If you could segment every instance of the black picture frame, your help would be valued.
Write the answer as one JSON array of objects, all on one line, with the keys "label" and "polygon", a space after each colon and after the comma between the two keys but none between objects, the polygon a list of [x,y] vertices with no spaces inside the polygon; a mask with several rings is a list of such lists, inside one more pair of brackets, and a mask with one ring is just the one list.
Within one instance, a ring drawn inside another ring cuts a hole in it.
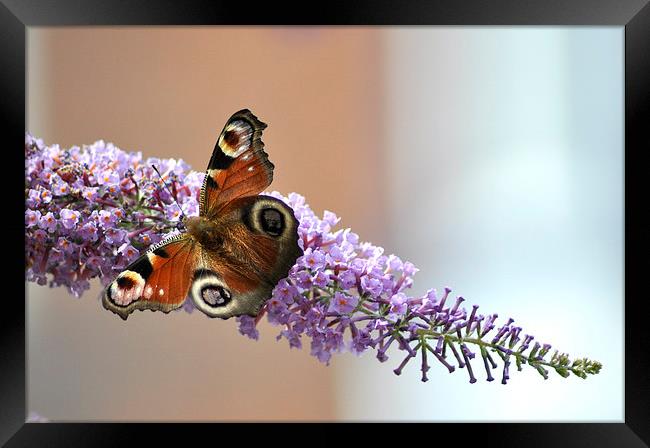
[{"label": "black picture frame", "polygon": [[[0,6],[1,116],[6,125],[4,154],[9,156],[4,175],[19,176],[18,148],[24,143],[26,78],[26,33],[29,26],[174,25],[496,25],[604,25],[625,27],[625,410],[624,423],[565,423],[437,424],[428,430],[404,433],[408,437],[422,438],[420,443],[439,443],[446,434],[458,445],[516,446],[520,447],[543,446],[648,446],[650,439],[650,391],[648,349],[650,338],[645,331],[644,255],[648,253],[647,234],[642,234],[642,215],[644,211],[642,180],[647,169],[640,159],[650,140],[650,7],[647,0],[470,0],[424,0],[404,2],[378,1],[333,1],[312,5],[281,4],[277,2],[240,3],[200,0],[172,1],[68,0],[2,0]],[[224,439],[225,424],[215,429],[212,425],[134,424],[40,424],[26,423],[26,331],[25,308],[13,294],[4,294],[5,303],[0,316],[0,332],[2,340],[0,379],[0,441],[8,446],[129,446],[153,435],[172,441],[171,436],[179,433],[179,440],[190,442],[207,435],[207,440]],[[25,232],[17,211],[5,213],[5,244],[21,241],[18,232]],[[244,431],[249,435],[257,434],[270,441],[288,442],[286,425],[266,425],[262,431]],[[4,196],[11,204],[8,208],[24,209],[24,199],[10,187]],[[22,275],[7,253],[4,271],[5,280]],[[313,433],[329,434],[333,443],[341,442],[333,424],[326,429],[304,428]],[[385,431],[374,429],[363,434],[381,436]],[[242,433],[240,425],[230,426],[234,434]],[[4,184],[17,185],[19,179]]]}]

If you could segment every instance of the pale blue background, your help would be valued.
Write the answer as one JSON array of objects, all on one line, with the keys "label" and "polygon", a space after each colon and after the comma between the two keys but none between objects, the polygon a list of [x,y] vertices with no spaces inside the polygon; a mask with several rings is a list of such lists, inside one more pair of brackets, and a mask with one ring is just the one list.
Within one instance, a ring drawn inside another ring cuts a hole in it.
[{"label": "pale blue background", "polygon": [[384,145],[386,192],[389,198],[389,240],[385,247],[418,265],[414,293],[449,286],[485,313],[497,312],[502,319],[511,316],[528,332],[573,356],[589,356],[605,364],[601,374],[584,380],[573,376],[565,380],[553,371],[546,382],[531,368],[512,373],[509,386],[486,382],[480,359],[473,364],[480,382],[470,386],[464,369],[450,375],[437,363],[432,366],[429,383],[419,383],[419,362],[412,362],[399,378],[391,372],[403,358],[399,352],[380,368],[371,353],[356,359],[350,354],[336,361],[339,417],[357,420],[516,421],[623,421],[624,353],[623,330],[623,129],[624,31],[622,27],[529,27],[423,28],[393,28],[384,35],[386,57]]}]

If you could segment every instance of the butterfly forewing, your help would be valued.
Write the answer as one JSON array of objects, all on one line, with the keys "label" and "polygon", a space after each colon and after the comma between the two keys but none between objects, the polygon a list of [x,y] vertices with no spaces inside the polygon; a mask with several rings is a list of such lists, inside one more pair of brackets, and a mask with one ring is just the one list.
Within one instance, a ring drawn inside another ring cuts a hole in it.
[{"label": "butterfly forewing", "polygon": [[188,294],[191,281],[190,277],[192,264],[196,255],[195,244],[187,234],[182,234],[164,241],[158,244],[143,254],[118,275],[116,279],[106,288],[103,298],[103,306],[117,314],[125,320],[132,311],[137,309],[142,310],[148,309],[168,312],[181,306]]},{"label": "butterfly forewing", "polygon": [[229,203],[238,198],[257,195],[272,183],[274,165],[269,161],[268,156],[264,150],[264,144],[261,139],[263,129],[267,126],[248,110],[244,109],[232,115],[224,127],[215,145],[214,150],[207,169],[201,194],[200,215],[214,217]]}]

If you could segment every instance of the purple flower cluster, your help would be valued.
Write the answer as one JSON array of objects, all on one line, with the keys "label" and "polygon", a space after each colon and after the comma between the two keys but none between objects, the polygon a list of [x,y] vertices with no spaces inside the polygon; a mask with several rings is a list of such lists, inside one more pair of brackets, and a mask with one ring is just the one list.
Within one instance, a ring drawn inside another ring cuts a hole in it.
[{"label": "purple flower cluster", "polygon": [[495,331],[497,315],[477,314],[478,306],[474,305],[470,312],[460,306],[464,298],[450,298],[451,289],[447,288],[440,294],[433,288],[422,296],[409,296],[406,292],[413,282],[413,276],[418,270],[413,264],[394,255],[385,255],[383,249],[367,242],[360,242],[359,236],[348,229],[332,230],[340,220],[334,213],[326,211],[322,219],[315,215],[302,196],[292,193],[286,198],[276,192],[269,193],[291,206],[299,223],[299,243],[304,252],[290,271],[289,276],[278,283],[270,299],[256,318],[244,316],[238,318],[240,332],[254,339],[260,337],[255,325],[266,314],[269,323],[283,327],[276,339],[286,339],[290,347],[302,348],[303,337],[309,339],[311,354],[328,365],[332,354],[347,351],[358,354],[373,348],[380,363],[388,359],[387,351],[392,345],[405,354],[394,373],[399,375],[410,360],[419,356],[423,381],[428,381],[429,359],[434,358],[451,373],[457,367],[466,369],[471,384],[477,381],[471,363],[477,352],[482,356],[487,381],[494,381],[492,371],[498,367],[494,357],[501,359],[503,365],[501,379],[504,385],[509,378],[509,368],[513,360],[520,371],[523,364],[529,364],[547,379],[547,366],[554,369],[564,377],[571,371],[583,378],[600,370],[601,364],[582,358],[571,363],[567,355],[555,353],[550,359],[544,359],[552,346],[533,342],[533,336],[521,333],[523,328],[512,325],[514,321],[510,319]]},{"label": "purple flower cluster", "polygon": [[189,171],[189,167],[182,160],[150,158],[145,161],[140,153],[122,151],[112,144],[100,140],[89,146],[62,149],[57,145],[45,146],[41,140],[26,134],[25,147],[25,180],[26,278],[41,285],[64,286],[77,298],[89,287],[89,279],[99,276],[105,286],[143,250],[177,228],[180,210],[152,167],[156,165],[186,215],[198,214],[198,197],[204,174]]},{"label": "purple flower cluster", "polygon": [[[239,332],[258,340],[257,324],[265,314],[269,322],[282,328],[277,338],[287,340],[291,348],[301,348],[305,339],[309,341],[311,354],[328,365],[333,353],[348,351],[358,354],[375,349],[378,361],[387,361],[389,347],[394,347],[404,355],[394,372],[397,376],[412,359],[419,358],[422,381],[428,381],[429,360],[435,359],[450,372],[465,367],[470,383],[477,382],[471,361],[480,353],[487,381],[494,381],[493,372],[501,361],[501,383],[506,384],[513,361],[520,371],[523,365],[530,365],[546,379],[550,368],[566,378],[572,372],[581,378],[600,372],[601,364],[584,358],[571,362],[567,354],[557,352],[547,357],[552,346],[537,342],[511,319],[497,328],[497,315],[478,315],[476,304],[468,312],[462,305],[463,297],[452,298],[448,287],[440,293],[432,289],[420,297],[407,294],[418,268],[394,255],[386,255],[381,247],[365,242],[349,229],[334,230],[340,219],[326,210],[322,218],[318,217],[299,194],[291,193],[286,197],[273,191],[268,193],[291,206],[299,223],[299,244],[304,252],[290,271],[288,277],[280,281],[257,317],[238,317]],[[100,276],[105,286],[143,250],[177,229],[181,213],[173,199],[175,195],[186,216],[198,215],[198,199],[203,173],[191,172],[185,163],[171,159],[149,159],[143,163],[141,153],[127,153],[104,141],[80,148],[60,149],[58,145],[47,146],[27,134],[26,139],[26,279],[44,284],[65,285],[77,298],[89,285],[88,280]],[[152,167],[156,165],[171,190],[170,194]],[[191,313],[194,307],[189,299],[181,309]]]}]

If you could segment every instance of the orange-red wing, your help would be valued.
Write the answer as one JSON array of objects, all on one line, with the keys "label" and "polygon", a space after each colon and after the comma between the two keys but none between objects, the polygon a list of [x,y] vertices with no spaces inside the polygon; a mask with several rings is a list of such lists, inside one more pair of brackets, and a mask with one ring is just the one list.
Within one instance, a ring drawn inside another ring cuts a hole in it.
[{"label": "orange-red wing", "polygon": [[263,129],[267,126],[248,110],[244,109],[232,115],[224,127],[217,141],[207,169],[201,193],[200,208],[200,216],[214,217],[218,215],[220,210],[230,202],[237,198],[257,195],[272,183],[274,165],[269,161],[268,156],[264,150],[264,144],[261,139]]},{"label": "orange-red wing", "polygon": [[189,236],[184,233],[159,243],[142,255],[125,269],[117,277],[105,290],[102,301],[105,308],[110,310],[126,320],[129,314],[135,310],[159,310],[167,313],[181,306],[188,294],[196,255],[194,244]]}]

